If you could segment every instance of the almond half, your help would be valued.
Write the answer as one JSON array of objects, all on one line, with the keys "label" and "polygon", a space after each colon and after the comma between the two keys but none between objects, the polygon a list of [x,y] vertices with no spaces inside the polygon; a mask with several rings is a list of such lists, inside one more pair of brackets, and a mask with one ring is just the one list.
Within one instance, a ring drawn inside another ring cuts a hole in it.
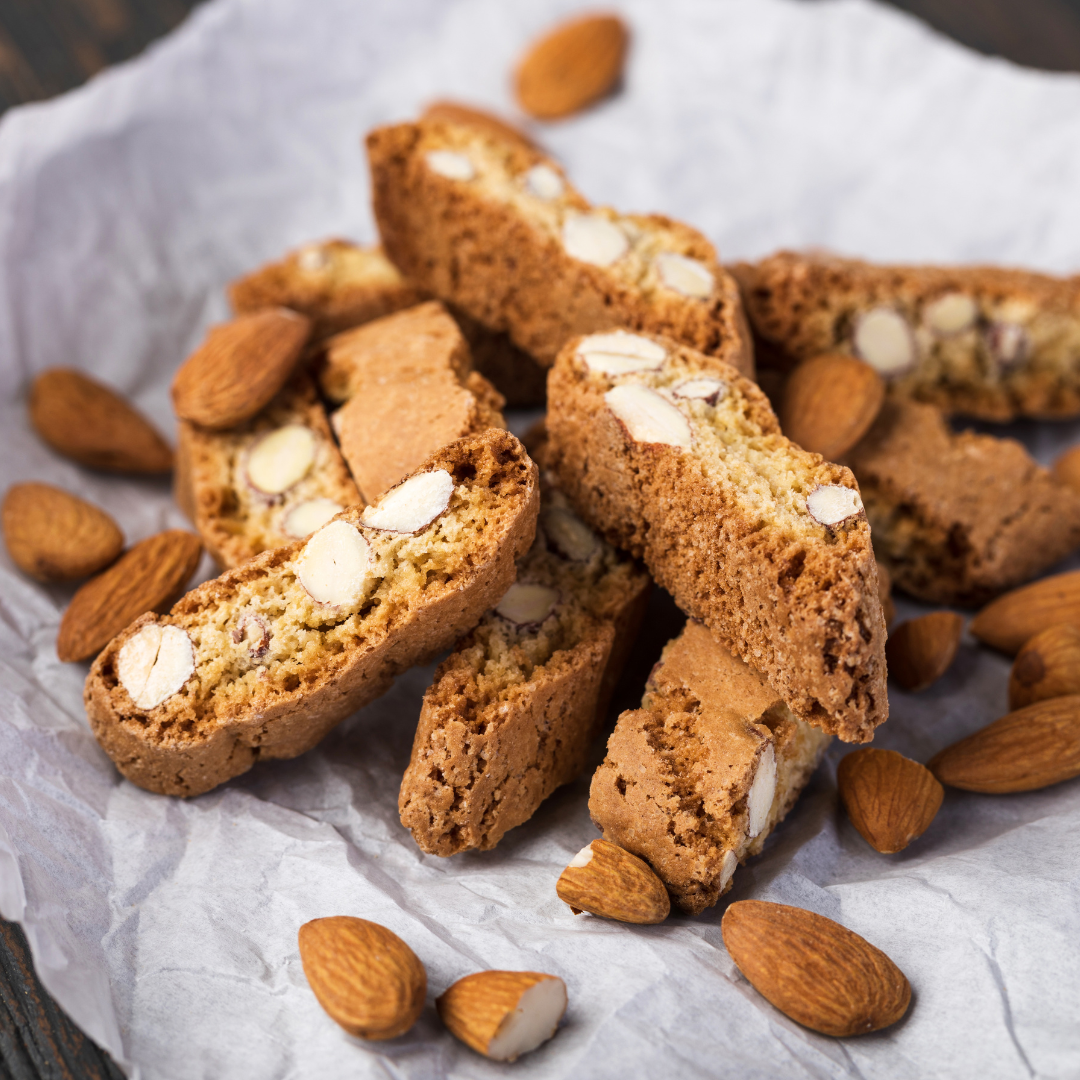
[{"label": "almond half", "polygon": [[926,767],[894,751],[872,748],[863,748],[847,754],[838,765],[837,780],[840,797],[852,822],[867,842],[879,853],[895,853],[904,849],[927,829],[939,810],[944,794],[942,786]]},{"label": "almond half", "polygon": [[1080,694],[1080,628],[1066,623],[1046,629],[1026,643],[1017,655],[1010,674],[1009,691],[1009,708],[1014,711],[1039,701],[1057,697]]},{"label": "almond half", "polygon": [[879,1030],[900,1020],[910,1004],[911,990],[907,979],[887,955],[858,935],[826,917],[795,907],[748,899],[730,904],[722,919],[723,942],[743,975],[770,1003],[799,1024],[827,1035],[843,1037]]},{"label": "almond half", "polygon": [[909,620],[890,632],[886,644],[886,656],[889,675],[908,691],[918,691],[928,687],[944,675],[955,659],[963,629],[963,618],[955,613],[942,611]]},{"label": "almond half", "polygon": [[1037,790],[1080,775],[1080,694],[1043,700],[1010,713],[937,754],[926,764],[940,782],[948,786],[979,793],[1000,794]]},{"label": "almond half", "polygon": [[971,633],[981,641],[1008,654],[1015,654],[1028,640],[1049,627],[1064,623],[1080,626],[1080,571],[1073,571],[1046,578],[1004,594],[985,606],[972,620],[969,626]]},{"label": "almond half", "polygon": [[425,967],[410,947],[398,936],[382,925],[355,917],[337,916],[312,920],[301,927],[298,936],[299,949],[305,975],[319,1003],[332,1019],[352,1035],[369,1040],[386,1040],[402,1035],[414,1025],[423,1008],[427,986]]}]

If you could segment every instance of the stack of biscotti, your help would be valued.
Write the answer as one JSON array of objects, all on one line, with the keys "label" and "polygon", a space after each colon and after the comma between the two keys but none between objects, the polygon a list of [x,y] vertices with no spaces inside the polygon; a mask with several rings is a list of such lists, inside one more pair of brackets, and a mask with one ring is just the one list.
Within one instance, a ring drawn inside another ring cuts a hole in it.
[{"label": "stack of biscotti", "polygon": [[417,472],[370,507],[347,509],[306,540],[264,553],[185,595],[166,616],[144,615],[113,640],[96,659],[86,683],[85,702],[95,736],[125,776],[148,790],[175,795],[197,795],[248,769],[259,758],[292,757],[314,746],[338,721],[383,693],[400,670],[429,659],[474,627],[482,615],[505,594],[515,575],[515,561],[532,543],[539,500],[536,468],[514,436],[491,428],[440,450]]},{"label": "stack of biscotti", "polygon": [[401,819],[423,851],[441,855],[494,847],[508,830],[527,821],[549,794],[581,773],[642,618],[649,587],[648,575],[601,540],[573,513],[559,490],[545,483],[536,542],[519,563],[516,583],[440,666],[425,696],[409,765],[402,782],[399,801]]},{"label": "stack of biscotti", "polygon": [[1018,417],[1060,417],[1080,414],[1080,280],[992,267],[885,266],[826,254],[783,251],[758,263],[734,265],[762,363],[788,367],[822,353],[840,350],[861,357],[889,380],[891,394],[937,405],[945,410],[998,421]]},{"label": "stack of biscotti", "polygon": [[712,245],[699,232],[666,217],[626,215],[591,205],[571,187],[559,166],[537,150],[470,126],[433,119],[376,129],[368,137],[374,208],[384,250],[411,283],[461,310],[492,331],[503,331],[542,365],[551,365],[564,342],[577,335],[622,327],[663,334],[725,360],[744,372],[752,372],[752,351],[734,280],[718,265]]},{"label": "stack of biscotti", "polygon": [[606,839],[643,858],[653,867],[678,906],[694,915],[714,904],[730,886],[737,864],[760,852],[769,833],[788,814],[832,738],[795,717],[758,674],[718,643],[704,626],[690,621],[678,638],[669,643],[650,675],[641,709],[622,713],[608,743],[607,754],[591,781],[589,812]]},{"label": "stack of biscotti", "polygon": [[775,415],[758,386],[721,361],[662,338],[621,332],[574,339],[563,348],[549,378],[548,455],[559,483],[580,516],[610,542],[638,557],[686,613],[704,622],[719,640],[763,675],[797,717],[847,741],[865,742],[888,714],[884,651],[885,631],[870,533],[855,479],[849,470],[800,449],[781,434]]}]

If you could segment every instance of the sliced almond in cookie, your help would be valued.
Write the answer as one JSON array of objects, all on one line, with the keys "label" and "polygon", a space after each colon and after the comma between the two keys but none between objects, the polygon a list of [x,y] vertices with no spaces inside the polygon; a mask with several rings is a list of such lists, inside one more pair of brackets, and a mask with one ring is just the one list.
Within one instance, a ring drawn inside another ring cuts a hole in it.
[{"label": "sliced almond in cookie", "polygon": [[248,451],[246,461],[246,475],[251,486],[261,493],[272,496],[280,495],[292,488],[309,473],[315,461],[316,451],[316,441],[314,433],[308,427],[298,424],[289,424],[258,438]]},{"label": "sliced almond in cookie", "polygon": [[87,576],[103,569],[116,559],[123,549],[124,536],[109,514],[84,500],[51,485],[39,483],[22,483],[10,487],[3,500],[2,515],[4,539],[11,558],[22,571],[41,581],[68,581]]},{"label": "sliced almond in cookie", "polygon": [[659,344],[647,338],[621,330],[611,332],[589,335],[578,342],[577,352],[590,371],[610,375],[620,375],[640,371],[654,371],[662,368],[668,352]]},{"label": "sliced almond in cookie", "polygon": [[663,285],[685,296],[700,299],[706,299],[711,295],[715,286],[713,275],[706,265],[698,260],[670,252],[662,252],[653,259],[660,280]]},{"label": "sliced almond in cookie", "polygon": [[593,531],[571,511],[561,507],[550,507],[543,510],[541,516],[542,528],[547,539],[557,552],[571,561],[586,562],[599,550],[600,542]]},{"label": "sliced almond in cookie", "polygon": [[310,336],[312,325],[311,320],[289,309],[279,307],[241,316],[211,329],[205,341],[181,366],[172,384],[172,397],[175,410],[179,417],[213,430],[233,428],[252,418],[281,390],[295,367]]},{"label": "sliced almond in cookie", "polygon": [[686,449],[691,446],[692,438],[689,423],[678,408],[651,388],[634,383],[617,386],[604,395],[605,404],[619,421],[630,438],[637,442],[666,445]]},{"label": "sliced almond in cookie", "polygon": [[907,320],[896,309],[885,307],[876,307],[862,314],[856,320],[853,338],[853,347],[856,354],[884,377],[894,377],[904,374],[914,366],[916,359],[916,349],[915,340]]},{"label": "sliced almond in cookie", "polygon": [[194,648],[186,632],[175,626],[150,623],[128,640],[118,653],[117,674],[120,682],[138,708],[145,710],[152,709],[179,691],[194,672]]},{"label": "sliced almond in cookie", "polygon": [[285,534],[295,538],[305,538],[320,528],[344,508],[334,500],[324,497],[318,497],[296,504],[283,516],[282,527]]},{"label": "sliced almond in cookie", "polygon": [[727,384],[722,380],[710,378],[693,378],[675,385],[672,389],[673,396],[678,399],[691,400],[701,400],[710,406],[714,406],[723,399],[728,389]]},{"label": "sliced almond in cookie", "polygon": [[583,262],[602,267],[609,266],[624,256],[629,249],[629,242],[625,233],[617,224],[598,214],[575,213],[567,216],[563,224],[562,237],[565,250],[568,255]]},{"label": "sliced almond in cookie", "polygon": [[820,524],[831,527],[857,517],[864,511],[860,495],[855,489],[842,485],[829,484],[816,487],[807,497],[806,504],[807,511],[812,518]]},{"label": "sliced almond in cookie", "polygon": [[1009,686],[1009,706],[1012,711],[1049,698],[1080,694],[1080,628],[1067,623],[1045,629],[1026,643],[1017,655],[1011,670]]},{"label": "sliced almond in cookie", "polygon": [[493,610],[502,617],[519,626],[531,626],[540,624],[550,615],[559,602],[560,595],[557,590],[543,585],[524,583],[514,583]]},{"label": "sliced almond in cookie", "polygon": [[663,883],[646,862],[615,844],[597,838],[578,853],[563,872],[556,885],[556,893],[576,913],[583,911],[606,918],[637,924],[653,924],[663,922],[670,913],[670,898]]},{"label": "sliced almond in cookie", "polygon": [[374,504],[366,508],[361,515],[362,524],[371,528],[400,533],[416,533],[424,529],[445,512],[454,489],[454,479],[443,469],[414,475],[385,494]]},{"label": "sliced almond in cookie", "polygon": [[31,387],[29,405],[31,421],[38,434],[56,451],[87,467],[118,472],[158,473],[171,471],[173,464],[173,452],[149,422],[119,395],[81,372],[70,369],[57,368],[45,371],[37,377]]},{"label": "sliced almond in cookie", "polygon": [[476,169],[469,157],[463,153],[447,150],[431,150],[425,156],[425,162],[431,171],[444,178],[457,181],[470,181],[476,177]]},{"label": "sliced almond in cookie", "polygon": [[297,578],[305,590],[316,602],[342,608],[356,606],[362,597],[370,574],[372,561],[369,544],[354,525],[344,520],[336,520],[323,527],[308,540],[296,563]]},{"label": "sliced almond in cookie", "polygon": [[923,310],[923,322],[936,334],[943,337],[951,337],[970,329],[975,323],[978,317],[978,305],[974,298],[966,293],[949,292],[928,303]]},{"label": "sliced almond in cookie", "polygon": [[564,179],[554,168],[546,164],[539,164],[529,169],[524,175],[523,180],[525,189],[533,196],[548,201],[558,198],[564,193],[566,186]]},{"label": "sliced almond in cookie", "polygon": [[907,621],[890,633],[886,643],[886,656],[889,673],[905,690],[918,691],[927,688],[944,675],[955,659],[963,630],[964,619],[955,612],[936,612]]}]

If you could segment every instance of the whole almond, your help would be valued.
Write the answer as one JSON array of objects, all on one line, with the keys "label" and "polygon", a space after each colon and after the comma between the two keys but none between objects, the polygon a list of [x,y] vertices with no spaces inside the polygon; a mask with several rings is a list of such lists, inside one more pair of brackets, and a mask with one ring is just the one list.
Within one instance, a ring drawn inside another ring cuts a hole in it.
[{"label": "whole almond", "polygon": [[421,116],[424,120],[442,120],[461,125],[472,127],[507,142],[530,149],[536,149],[536,144],[528,135],[501,118],[479,108],[448,100],[438,100],[428,105]]},{"label": "whole almond", "polygon": [[556,885],[556,893],[576,913],[587,911],[598,916],[636,924],[653,924],[662,922],[670,914],[670,898],[663,883],[646,862],[614,844],[598,838],[579,852],[563,872]]},{"label": "whole almond", "polygon": [[1046,629],[1026,643],[1017,655],[1010,674],[1009,691],[1009,710],[1016,710],[1045,699],[1076,694],[1080,694],[1080,628],[1066,623]]},{"label": "whole almond", "polygon": [[103,470],[152,474],[171,471],[173,460],[172,451],[148,421],[119,395],[79,371],[59,368],[45,371],[37,377],[31,387],[29,405],[31,422],[39,434],[53,449],[83,465]]},{"label": "whole almond", "polygon": [[974,636],[985,643],[1008,654],[1015,654],[1029,640],[1049,627],[1065,623],[1080,626],[1080,571],[1073,571],[1049,577],[1006,593],[985,606],[971,621],[969,629]]},{"label": "whole almond", "polygon": [[940,782],[948,786],[979,793],[1000,794],[1037,790],[1080,775],[1080,694],[1043,700],[1010,713],[937,754],[926,764]]},{"label": "whole almond", "polygon": [[780,412],[781,428],[786,436],[808,451],[821,454],[826,460],[833,461],[841,457],[861,440],[876,419],[884,400],[885,384],[880,374],[868,364],[850,355],[831,353],[814,357],[799,365],[788,378]]},{"label": "whole almond", "polygon": [[71,581],[93,574],[112,563],[123,550],[124,536],[113,519],[104,511],[84,500],[52,485],[32,482],[13,485],[4,496],[2,518],[4,540],[13,561],[27,574],[43,582]]},{"label": "whole almond", "polygon": [[872,847],[880,853],[895,853],[904,849],[927,829],[939,810],[944,794],[942,786],[926,767],[894,751],[872,748],[863,748],[847,754],[838,765],[837,780],[840,797],[853,824]]},{"label": "whole almond", "polygon": [[177,416],[212,430],[232,429],[252,418],[278,393],[296,366],[311,332],[311,320],[289,309],[278,307],[243,315],[211,329],[202,345],[192,353],[177,372],[172,385],[172,399]]},{"label": "whole almond", "polygon": [[518,64],[515,75],[515,90],[518,102],[526,113],[543,120],[558,119],[580,111],[610,93],[620,81],[629,41],[629,32],[622,20],[613,15],[588,15],[561,24],[530,47]]},{"label": "whole almond", "polygon": [[1080,445],[1071,448],[1060,455],[1052,466],[1052,471],[1056,479],[1061,483],[1080,493]]},{"label": "whole almond", "polygon": [[427,986],[425,967],[410,947],[393,932],[377,923],[353,917],[337,916],[312,920],[301,926],[298,936],[299,949],[305,975],[319,1003],[334,1021],[352,1035],[369,1040],[392,1039],[405,1033],[414,1025],[423,1008]]},{"label": "whole almond", "polygon": [[954,612],[936,612],[907,621],[890,633],[886,643],[886,656],[889,676],[893,677],[905,690],[918,691],[927,688],[946,672],[955,658],[963,629],[963,618]]},{"label": "whole almond", "polygon": [[888,956],[858,935],[830,919],[797,907],[750,900],[731,903],[721,920],[724,943],[743,975],[772,1005],[803,1026],[830,1036],[844,1037],[878,1030],[899,1021],[908,1008],[911,992],[908,980]]},{"label": "whole almond", "polygon": [[202,551],[202,544],[197,536],[182,530],[170,530],[148,538],[136,544],[106,571],[90,580],[77,591],[61,620],[57,642],[57,654],[65,662],[84,660],[95,655],[117,634],[142,614],[150,611],[165,613],[179,597],[197,567]]},{"label": "whole almond", "polygon": [[456,982],[435,1001],[440,1018],[453,1035],[477,1052],[495,1060],[510,1061],[532,1050],[553,1036],[566,1009],[567,997],[565,985],[561,979],[544,973],[488,970],[464,977]]}]

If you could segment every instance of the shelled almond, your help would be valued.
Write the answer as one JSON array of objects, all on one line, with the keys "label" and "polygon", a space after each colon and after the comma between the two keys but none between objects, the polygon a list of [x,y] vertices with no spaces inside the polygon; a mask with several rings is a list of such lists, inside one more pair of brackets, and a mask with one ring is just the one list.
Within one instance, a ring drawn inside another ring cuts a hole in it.
[{"label": "shelled almond", "polygon": [[636,924],[652,924],[664,921],[670,913],[670,898],[663,883],[645,861],[609,841],[599,839],[593,841],[579,852],[563,872],[556,885],[556,893],[576,913],[584,911],[603,917]]},{"label": "shelled almond", "polygon": [[891,632],[886,643],[886,655],[889,673],[905,690],[914,691],[926,689],[944,675],[955,659],[963,629],[963,617],[951,612],[935,612],[907,621]]},{"label": "shelled almond", "polygon": [[1004,594],[987,605],[969,623],[969,631],[982,642],[1005,653],[1014,654],[1029,640],[1046,629],[1064,623],[1080,626],[1080,571],[1073,571],[1042,579]]},{"label": "shelled almond", "polygon": [[1017,655],[1011,670],[1009,686],[1009,706],[1012,711],[1045,699],[1080,694],[1080,627],[1069,624],[1062,624],[1045,629],[1026,643]]}]

